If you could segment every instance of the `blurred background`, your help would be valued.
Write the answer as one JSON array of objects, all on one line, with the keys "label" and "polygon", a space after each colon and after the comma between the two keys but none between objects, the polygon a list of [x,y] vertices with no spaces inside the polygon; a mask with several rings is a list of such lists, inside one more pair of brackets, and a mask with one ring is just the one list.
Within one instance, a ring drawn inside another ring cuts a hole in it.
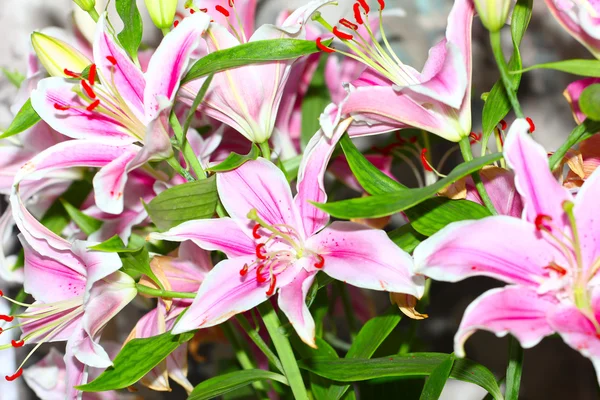
[{"label": "blurred background", "polygon": [[[550,336],[533,349],[526,350],[520,399],[599,399],[595,374],[590,362],[564,344],[560,338]],[[494,280],[482,278],[451,284],[433,282],[429,307],[418,311],[429,313],[430,319],[416,322],[405,319],[391,336],[389,346],[395,346],[395,353],[402,338],[413,337],[414,350],[451,352],[455,333],[466,306],[480,294],[498,284]],[[0,0],[0,67],[25,72],[31,31],[51,26],[68,28],[73,26],[73,8],[71,0]],[[575,125],[562,92],[576,77],[553,71],[536,70],[524,75],[519,94],[525,113],[534,120],[537,127],[534,137],[550,151],[559,146]],[[388,23],[386,30],[402,60],[418,69],[424,64],[429,47],[443,37],[447,16],[453,0],[387,0],[387,7],[402,7],[408,15]],[[587,51],[563,31],[547,10],[543,1],[537,0],[533,18],[522,45],[522,57],[524,66],[571,58],[589,58]],[[473,43],[474,74],[473,79],[473,131],[479,131],[482,105],[481,94],[489,90],[499,77],[487,39],[487,31],[475,20]],[[507,361],[507,340],[495,338],[492,334],[479,332],[467,342],[466,350],[469,357],[485,365],[499,378],[504,375]],[[214,374],[221,358],[229,357],[228,348],[216,338],[216,343],[200,343],[198,353],[205,361],[190,365],[190,382],[195,383]],[[263,0],[259,2],[258,23],[272,23],[281,10],[294,8],[303,4],[302,0]],[[482,388],[451,380],[444,392],[443,399],[481,399],[486,395]],[[0,127],[5,128],[11,121],[10,106],[17,90],[0,74]],[[34,394],[22,386],[22,381],[9,383],[0,378],[0,400],[36,398]],[[410,385],[398,386],[402,392],[386,393],[379,390],[377,384],[363,386],[363,397],[377,398],[391,394],[398,398],[413,398],[408,391]],[[390,305],[386,294],[369,292],[371,312],[383,312]],[[339,0],[340,5],[323,12],[328,20],[339,18],[350,10],[352,3],[348,0]],[[117,323],[125,335],[142,312],[130,307],[130,315],[123,316]],[[144,11],[143,0],[138,0],[146,21],[145,43],[156,43],[160,38]],[[15,368],[10,352],[0,352],[0,375],[11,374]],[[143,392],[137,394],[143,398],[185,398],[185,393],[178,388],[164,395]],[[123,337],[112,335],[109,328],[104,338],[121,341]],[[510,44],[509,31],[504,31],[507,35],[505,42]],[[402,172],[396,177],[405,184]],[[44,356],[41,352],[35,355],[36,360]],[[358,143],[367,147],[373,143]]]}]

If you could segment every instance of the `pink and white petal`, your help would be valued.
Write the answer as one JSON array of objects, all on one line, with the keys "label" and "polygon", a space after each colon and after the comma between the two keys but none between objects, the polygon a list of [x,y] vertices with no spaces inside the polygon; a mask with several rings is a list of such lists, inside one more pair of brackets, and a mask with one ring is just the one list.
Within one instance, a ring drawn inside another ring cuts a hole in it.
[{"label": "pink and white petal", "polygon": [[26,310],[27,318],[19,318],[20,327],[22,332],[21,339],[26,340],[31,343],[68,341],[80,328],[81,318],[80,306],[83,296],[68,298],[58,305],[61,310],[57,312],[57,307],[45,306],[41,303],[34,303],[34,307],[30,307]]},{"label": "pink and white petal", "polygon": [[524,201],[524,215],[528,221],[534,222],[538,215],[546,215],[552,217],[552,224],[563,230],[567,223],[566,215],[562,207],[563,201],[574,201],[568,190],[560,185],[549,169],[547,153],[544,148],[533,140],[528,133],[529,123],[523,119],[517,119],[511,127],[508,133],[504,149],[505,158],[515,173],[515,184]]},{"label": "pink and white petal", "polygon": [[239,23],[237,17],[239,16],[241,22],[241,26],[246,37],[249,38],[254,31],[256,7],[257,5],[257,0],[238,0],[235,4],[237,14],[231,11],[227,17],[221,13],[214,10],[217,5],[224,6],[224,2],[221,0],[193,0],[193,6],[199,9],[206,8],[208,9],[208,13],[217,24],[224,26],[230,26],[237,27]]},{"label": "pink and white petal", "polygon": [[255,243],[246,233],[242,231],[236,222],[230,218],[220,218],[218,219],[210,219],[187,221],[163,233],[154,232],[149,235],[150,239],[180,242],[190,240],[203,249],[211,251],[215,250],[224,252],[229,258],[247,255],[255,254]]},{"label": "pink and white petal", "polygon": [[[73,91],[76,86],[71,82],[62,78],[52,77],[41,80],[37,87],[31,94],[31,102],[32,106],[42,119],[46,123],[55,130],[68,137],[79,139],[101,139],[107,142],[117,144],[133,143],[135,139],[128,133],[128,129],[118,121],[107,115],[96,110],[88,112],[87,108],[92,101],[86,102]],[[54,105],[62,107],[71,107],[66,110],[57,110]]]},{"label": "pink and white petal", "polygon": [[[414,251],[415,271],[439,281],[456,282],[474,276],[489,276],[509,283],[537,287],[547,276],[547,272],[544,268],[553,262],[563,265],[568,265],[560,251],[541,237],[536,230],[534,225],[520,219],[504,216],[496,216],[474,221],[464,221],[452,223],[419,245]],[[500,241],[497,233],[502,232],[504,236]]]},{"label": "pink and white petal", "polygon": [[[269,289],[270,282],[258,283],[256,266],[251,267],[243,277],[239,274],[245,265],[251,265],[257,258],[253,256],[245,256],[222,261],[216,265],[206,277],[200,289],[191,306],[174,327],[172,333],[177,334],[201,328],[205,328],[220,324],[235,315],[247,311],[271,297],[266,294]],[[290,265],[284,271],[277,275],[275,290],[290,283],[300,271],[301,265]],[[262,277],[268,278],[268,271],[263,271]]]},{"label": "pink and white petal", "polygon": [[119,270],[122,266],[121,260],[117,253],[103,252],[90,250],[87,248],[97,244],[91,242],[75,240],[73,244],[72,251],[84,263],[86,270],[87,285],[88,289],[96,282]]},{"label": "pink and white petal", "polygon": [[66,381],[66,393],[63,398],[67,400],[79,400],[83,395],[74,387],[87,383],[88,378],[88,374],[86,365],[79,361],[75,355],[74,343],[81,339],[83,331],[81,329],[77,331],[76,336],[71,337],[67,344],[64,357]]},{"label": "pink and white petal", "polygon": [[384,231],[371,229],[357,223],[337,221],[333,223],[322,231],[307,240],[306,247],[324,258],[323,272],[336,279],[355,286],[368,289],[409,294],[419,298],[423,295],[424,287],[424,277],[411,274],[412,260],[409,254],[405,252],[392,242]]},{"label": "pink and white petal", "polygon": [[46,356],[35,364],[23,370],[23,375],[28,387],[34,391],[38,398],[46,400],[60,400],[65,398],[66,389],[66,366],[61,353],[52,347]]},{"label": "pink and white petal", "polygon": [[250,230],[254,227],[254,222],[249,220],[247,216],[250,210],[256,209],[258,216],[271,225],[284,224],[296,228],[300,227],[301,221],[298,210],[292,198],[290,186],[283,172],[272,163],[263,158],[246,162],[237,169],[223,173],[217,174],[217,185],[219,196],[226,210],[235,222],[250,236]]},{"label": "pink and white petal", "polygon": [[166,359],[168,376],[174,381],[184,388],[188,394],[195,388],[187,378],[188,366],[187,358],[188,354],[187,344],[183,344],[170,354]]},{"label": "pink and white petal", "polygon": [[579,99],[582,93],[587,87],[591,85],[600,83],[600,78],[583,78],[585,79],[578,80],[568,85],[563,94],[565,96],[571,107],[574,119],[575,119],[576,123],[581,124],[587,117],[581,110],[579,103]]},{"label": "pink and white petal", "polygon": [[[98,21],[94,40],[93,49],[94,60],[97,66],[99,74],[104,85],[111,85],[114,81],[114,86],[131,110],[140,121],[144,121],[144,94],[146,83],[143,73],[131,60],[127,54],[118,44],[109,28],[107,14],[103,13]],[[109,57],[117,63],[114,66]]]},{"label": "pink and white petal", "polygon": [[[311,347],[316,348],[315,337],[315,322],[306,304],[306,296],[316,276],[316,272],[309,272],[305,269],[302,269],[291,283],[279,289],[278,303],[279,307],[285,314],[303,342]],[[309,258],[299,262],[310,263]]]},{"label": "pink and white petal", "polygon": [[305,29],[306,23],[310,20],[311,16],[321,8],[326,5],[335,3],[335,0],[313,0],[300,7],[287,17],[281,26],[267,25],[260,26],[252,36],[249,41],[268,39],[273,38],[277,31],[287,36],[291,36],[298,39],[304,39],[306,34]]},{"label": "pink and white petal", "polygon": [[577,194],[575,202],[574,213],[577,225],[579,235],[581,254],[583,259],[582,264],[586,269],[591,268],[600,256],[600,226],[597,214],[598,206],[598,201],[600,194],[600,169],[596,169],[592,174],[585,182]]},{"label": "pink and white petal", "polygon": [[202,35],[210,23],[210,18],[206,13],[198,12],[182,20],[180,24],[164,37],[152,58],[145,74],[146,86],[144,92],[144,102],[146,119],[155,119],[160,112],[159,98],[167,99],[169,103],[173,102],[182,77],[186,71],[191,54],[198,47]]},{"label": "pink and white petal", "polygon": [[[140,319],[136,325],[132,334],[134,338],[146,338],[158,335],[163,333],[166,331],[164,302],[159,301],[157,307],[149,312]],[[141,383],[153,390],[162,391],[166,391],[170,390],[168,379],[166,364],[166,360],[160,363],[141,379]]]},{"label": "pink and white petal", "polygon": [[507,287],[489,290],[473,301],[467,308],[454,339],[454,351],[460,357],[465,357],[464,342],[477,330],[487,330],[499,337],[504,336],[509,333],[516,337],[523,348],[530,348],[535,346],[546,336],[553,334],[556,329],[549,324],[547,316],[557,306],[558,302],[553,296],[539,296],[534,289],[520,286],[507,286]]},{"label": "pink and white petal", "polygon": [[123,153],[108,164],[102,167],[94,177],[93,182],[96,205],[104,212],[117,215],[123,213],[123,200],[125,187],[127,180],[129,167],[131,163],[138,155],[140,151],[129,151]]}]

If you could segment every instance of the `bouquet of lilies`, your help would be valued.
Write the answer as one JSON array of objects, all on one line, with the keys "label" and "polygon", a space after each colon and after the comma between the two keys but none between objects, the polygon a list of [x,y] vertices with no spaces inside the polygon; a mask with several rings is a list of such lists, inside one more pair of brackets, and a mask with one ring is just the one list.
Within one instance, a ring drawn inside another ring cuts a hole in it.
[{"label": "bouquet of lilies", "polygon": [[[50,29],[32,33],[27,73],[5,72],[19,89],[11,109],[15,119],[0,135],[0,187],[6,200],[0,223],[0,346],[7,382],[21,378],[41,399],[130,398],[135,391],[172,391],[170,380],[183,387],[191,399],[210,399],[230,392],[246,398],[351,399],[363,397],[360,382],[385,378],[383,388],[391,393],[399,382],[417,382],[421,399],[438,399],[449,378],[479,385],[494,399],[518,399],[523,352],[554,333],[592,362],[600,375],[600,171],[600,139],[600,60],[563,60],[531,66],[523,65],[519,48],[532,15],[533,0],[454,0],[443,39],[432,47],[421,72],[403,62],[385,33],[385,19],[408,17],[382,0],[355,0],[342,20],[330,20],[320,13],[339,5],[333,0],[313,0],[294,10],[283,10],[276,23],[255,27],[256,0],[145,0],[145,11],[132,0],[114,0],[115,14],[94,0],[75,0],[77,18],[87,26],[72,32]],[[483,293],[466,308],[454,340],[454,354],[419,352],[411,337],[395,338],[401,318],[412,318],[413,332],[426,316],[429,289],[436,281],[455,282],[474,276],[494,277],[507,285]],[[564,91],[576,122],[564,145],[549,153],[531,137],[536,125],[519,106],[518,91],[522,74],[541,67],[583,76]],[[600,59],[600,6],[593,0],[545,0],[546,6],[570,35]],[[478,329],[511,338],[507,376],[496,376],[486,367],[465,357],[464,342]],[[474,71],[472,67],[472,25],[484,24],[498,70]],[[480,100],[471,98],[473,73],[498,73],[498,80]],[[198,354],[200,345],[217,342],[226,350],[212,366]],[[472,102],[484,102],[480,133],[472,132]],[[144,29],[163,32],[156,48],[141,42]],[[380,145],[360,151],[354,138],[378,135],[367,139]],[[435,140],[450,151],[435,162],[433,144]],[[188,362],[204,371],[201,378],[188,372]],[[396,173],[399,165],[414,171],[414,177]],[[155,26],[141,21],[146,12]]]}]

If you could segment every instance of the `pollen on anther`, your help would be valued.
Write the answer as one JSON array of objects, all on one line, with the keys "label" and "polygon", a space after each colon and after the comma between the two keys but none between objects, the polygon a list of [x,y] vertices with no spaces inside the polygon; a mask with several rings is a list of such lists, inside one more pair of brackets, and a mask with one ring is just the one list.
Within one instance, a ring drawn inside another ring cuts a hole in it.
[{"label": "pollen on anther", "polygon": [[229,0],[228,5],[229,3],[229,7],[234,7],[234,0]]},{"label": "pollen on anther", "polygon": [[249,268],[248,264],[244,264],[243,268],[239,271],[240,275],[241,276],[245,276],[247,273]]},{"label": "pollen on anther", "polygon": [[352,40],[353,38],[353,36],[344,32],[340,31],[337,27],[334,27],[332,33],[337,37],[342,40]]},{"label": "pollen on anther", "polygon": [[262,253],[262,249],[264,249],[265,245],[264,243],[259,243],[256,247],[256,255],[258,259],[264,260],[266,259],[265,255]]},{"label": "pollen on anther", "polygon": [[177,20],[176,19],[173,23],[173,26],[176,28],[179,24],[180,22]]},{"label": "pollen on anther", "polygon": [[262,227],[258,224],[256,224],[253,228],[252,232],[253,238],[258,239],[262,238],[261,237],[261,236],[258,232],[258,230]]},{"label": "pollen on anther", "polygon": [[1,289],[0,291],[0,297],[3,297],[4,295],[3,291]]},{"label": "pollen on anther", "polygon": [[385,8],[385,1],[383,0],[377,0],[380,7],[380,10],[384,10]]},{"label": "pollen on anther", "polygon": [[92,88],[88,83],[87,81],[83,80],[82,79],[81,84],[82,86],[87,95],[92,99],[96,99],[96,95]]},{"label": "pollen on anther", "polygon": [[217,11],[226,17],[229,17],[230,15],[229,11],[222,6],[220,5],[216,5],[215,7],[216,11]]},{"label": "pollen on anther", "polygon": [[23,346],[25,343],[25,341],[23,340],[18,341],[12,340],[11,343],[12,347],[18,348]]},{"label": "pollen on anther", "polygon": [[535,219],[534,223],[537,230],[540,231],[542,230],[551,231],[551,227],[546,223],[552,221],[552,217],[549,216],[544,214],[538,214]]},{"label": "pollen on anther", "polygon": [[368,4],[365,0],[357,0],[357,1],[363,9],[367,15],[370,11],[370,8]]},{"label": "pollen on anther", "polygon": [[110,56],[106,56],[106,59],[113,65],[117,65],[117,61],[115,57],[108,55]]},{"label": "pollen on anther", "polygon": [[536,127],[533,121],[530,117],[527,117],[526,120],[528,122],[529,126],[529,132],[532,133],[535,131]]},{"label": "pollen on anther", "polygon": [[423,148],[420,155],[422,165],[426,171],[431,172],[433,171],[433,169],[429,163],[426,156],[427,152],[427,148]]},{"label": "pollen on anther", "polygon": [[86,106],[86,110],[91,112],[92,111],[97,107],[98,107],[100,103],[100,99],[99,101],[98,99],[93,102],[87,107]]},{"label": "pollen on anther", "polygon": [[194,9],[190,9],[189,11],[191,15],[192,13],[192,16],[195,12],[195,10]]},{"label": "pollen on anther", "polygon": [[0,315],[0,320],[2,320],[7,322],[11,322],[15,319],[14,318],[13,316],[4,315]]},{"label": "pollen on anther", "polygon": [[63,105],[56,103],[54,103],[54,108],[58,110],[64,111],[69,110],[70,107],[68,106]]},{"label": "pollen on anther", "polygon": [[358,25],[353,23],[345,18],[343,18],[339,20],[339,23],[347,28],[355,31],[358,29]]},{"label": "pollen on anther", "polygon": [[20,368],[19,369],[14,375],[6,376],[5,377],[6,380],[10,382],[11,381],[13,381],[21,376],[23,372],[23,370],[24,369]]},{"label": "pollen on anther", "polygon": [[89,83],[92,87],[95,83],[96,75],[97,71],[97,67],[96,64],[92,64],[90,68],[88,78]]},{"label": "pollen on anther", "polygon": [[507,129],[508,125],[506,121],[505,120],[501,120],[500,123],[501,127],[501,131],[502,129],[503,131]]},{"label": "pollen on anther", "polygon": [[361,12],[360,7],[361,6],[357,3],[355,3],[353,7],[354,15],[356,22],[360,25],[362,25],[364,23]]},{"label": "pollen on anther", "polygon": [[273,295],[275,290],[277,277],[275,276],[277,275],[273,275],[271,278],[271,280],[269,288],[267,292],[266,293],[267,296],[269,296]]},{"label": "pollen on anther", "polygon": [[326,46],[322,43],[322,39],[320,37],[316,39],[316,44],[319,49],[320,50],[326,53],[331,53],[335,52],[335,50],[327,46]]},{"label": "pollen on anther", "polygon": [[258,266],[256,273],[256,278],[258,283],[262,283],[266,282],[267,278],[266,277],[262,275],[262,269],[264,266],[264,264],[262,264]]},{"label": "pollen on anther", "polygon": [[316,256],[318,260],[316,263],[314,263],[315,268],[321,269],[324,267],[325,261],[324,257],[320,255],[317,254]]},{"label": "pollen on anther", "polygon": [[75,78],[79,78],[80,76],[80,74],[73,72],[65,68],[63,72],[64,72],[64,74],[70,77]]}]

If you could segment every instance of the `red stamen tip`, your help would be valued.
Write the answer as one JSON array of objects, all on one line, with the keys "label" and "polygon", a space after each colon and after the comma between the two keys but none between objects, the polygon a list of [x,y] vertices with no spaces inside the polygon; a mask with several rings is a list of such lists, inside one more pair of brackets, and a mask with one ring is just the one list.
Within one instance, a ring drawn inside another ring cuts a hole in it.
[{"label": "red stamen tip", "polygon": [[93,102],[87,107],[86,106],[86,110],[91,112],[92,111],[97,107],[98,107],[100,103],[100,99],[99,101],[98,99]]},{"label": "red stamen tip", "polygon": [[268,290],[266,293],[267,296],[270,296],[274,294],[276,285],[277,278],[274,274],[271,278],[270,285]]},{"label": "red stamen tip", "polygon": [[106,59],[113,65],[117,65],[117,61],[115,57],[113,56],[106,56]]},{"label": "red stamen tip", "polygon": [[364,0],[357,0],[357,1],[363,9],[367,15],[370,11],[370,8],[366,1]]},{"label": "red stamen tip", "polygon": [[245,276],[247,274],[249,266],[247,265],[249,264],[244,264],[243,268],[239,271],[240,275],[241,276]]},{"label": "red stamen tip", "polygon": [[319,49],[320,50],[326,53],[333,53],[335,50],[331,48],[326,46],[322,43],[322,39],[320,37],[316,39],[316,44]]},{"label": "red stamen tip", "polygon": [[472,145],[478,142],[482,138],[482,134],[478,134],[474,132],[471,132],[469,136],[471,138],[470,143]]},{"label": "red stamen tip", "polygon": [[325,263],[324,257],[318,254],[316,256],[318,260],[314,265],[316,268],[321,269],[324,267],[324,263]]},{"label": "red stamen tip", "polygon": [[64,72],[64,74],[70,77],[77,78],[81,77],[80,76],[80,74],[76,73],[65,68],[63,72]]},{"label": "red stamen tip", "polygon": [[23,372],[23,369],[21,368],[13,375],[9,376],[5,376],[5,379],[10,382],[11,381],[13,381],[21,376]]},{"label": "red stamen tip", "polygon": [[194,14],[195,12],[195,10],[193,9],[191,9],[189,10],[190,14]]},{"label": "red stamen tip", "polygon": [[266,259],[265,255],[262,253],[262,249],[264,249],[265,245],[264,243],[261,243],[256,246],[256,255],[258,259],[264,260]]},{"label": "red stamen tip", "polygon": [[96,64],[92,64],[90,68],[88,79],[90,85],[93,86],[95,83],[97,68]]},{"label": "red stamen tip", "polygon": [[56,103],[54,103],[54,108],[58,110],[64,111],[69,110],[70,107],[68,106],[63,105]]},{"label": "red stamen tip", "polygon": [[535,226],[538,231],[545,230],[551,232],[551,227],[546,223],[552,221],[552,217],[544,214],[541,214],[537,215],[534,222]]},{"label": "red stamen tip", "polygon": [[12,346],[16,348],[22,347],[25,343],[25,341],[23,340],[18,341],[12,340],[11,343]]},{"label": "red stamen tip", "polygon": [[229,3],[229,7],[234,7],[234,0],[229,0],[228,5]]},{"label": "red stamen tip", "polygon": [[356,21],[359,25],[362,25],[364,23],[361,12],[360,7],[361,6],[357,3],[356,2],[353,6],[354,13],[354,17]]},{"label": "red stamen tip", "polygon": [[0,297],[3,297],[4,295],[3,291],[1,289],[0,291]]},{"label": "red stamen tip", "polygon": [[383,0],[378,0],[378,3],[380,7],[380,10],[384,10],[385,8],[385,1]]},{"label": "red stamen tip", "polygon": [[173,25],[175,28],[179,25],[180,21],[176,20],[173,22]]},{"label": "red stamen tip", "polygon": [[426,154],[427,154],[427,149],[425,148],[423,148],[420,155],[422,165],[426,171],[431,172],[433,171],[433,169],[428,162]]},{"label": "red stamen tip", "polygon": [[256,274],[258,284],[259,283],[263,283],[267,281],[267,277],[262,275],[262,270],[264,266],[264,264],[261,264],[257,269]]},{"label": "red stamen tip", "polygon": [[355,31],[358,29],[358,25],[353,23],[345,18],[343,18],[339,20],[339,23],[347,28]]},{"label": "red stamen tip", "polygon": [[505,120],[501,120],[500,122],[501,126],[501,130],[506,130],[508,125],[507,126],[507,122]]},{"label": "red stamen tip", "polygon": [[220,5],[216,5],[215,7],[216,11],[217,11],[226,17],[229,17],[230,15],[229,11]]},{"label": "red stamen tip", "polygon": [[536,127],[532,119],[528,117],[527,116],[526,121],[527,121],[529,125],[529,129],[530,133],[533,133],[535,131]]},{"label": "red stamen tip", "polygon": [[202,8],[198,10],[201,12],[206,13],[208,12],[208,8]]},{"label": "red stamen tip", "polygon": [[260,236],[262,235],[258,234],[258,230],[262,227],[258,224],[257,224],[253,227],[252,234],[255,239],[259,239],[262,237]]},{"label": "red stamen tip", "polygon": [[15,319],[14,318],[13,316],[4,315],[0,315],[0,320],[2,320],[7,322],[11,322]]},{"label": "red stamen tip", "polygon": [[88,83],[87,81],[83,80],[82,79],[81,84],[82,86],[87,95],[92,99],[96,99],[96,95],[92,88]]},{"label": "red stamen tip", "polygon": [[546,269],[552,270],[556,272],[560,275],[563,276],[567,274],[567,270],[563,267],[553,262],[547,266],[543,268]]},{"label": "red stamen tip", "polygon": [[332,33],[340,39],[343,40],[352,40],[353,38],[353,36],[344,32],[340,31],[337,27],[334,27]]},{"label": "red stamen tip", "polygon": [[4,329],[3,331],[3,328],[0,327],[0,334],[3,333]]}]

